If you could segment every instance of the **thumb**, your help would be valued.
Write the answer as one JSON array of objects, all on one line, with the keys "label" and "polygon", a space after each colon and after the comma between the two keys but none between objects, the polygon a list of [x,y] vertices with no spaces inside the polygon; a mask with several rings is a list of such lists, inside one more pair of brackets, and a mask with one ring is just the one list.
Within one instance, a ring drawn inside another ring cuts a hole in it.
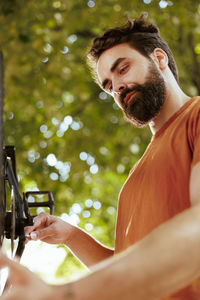
[{"label": "thumb", "polygon": [[31,232],[30,235],[31,239],[34,240],[41,240],[48,237],[52,235],[52,226],[49,226],[49,227],[35,231]]},{"label": "thumb", "polygon": [[34,225],[32,226],[27,226],[24,228],[25,234],[30,234],[33,230],[34,232],[35,227],[34,229]]}]

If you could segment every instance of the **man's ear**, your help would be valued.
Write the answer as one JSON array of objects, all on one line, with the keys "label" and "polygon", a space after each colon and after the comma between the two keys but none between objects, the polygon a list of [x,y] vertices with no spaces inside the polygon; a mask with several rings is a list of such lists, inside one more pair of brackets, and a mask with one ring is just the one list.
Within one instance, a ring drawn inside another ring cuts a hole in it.
[{"label": "man's ear", "polygon": [[151,55],[151,57],[161,70],[167,69],[166,68],[168,65],[168,57],[165,51],[160,48],[155,48],[151,54],[150,57]]}]

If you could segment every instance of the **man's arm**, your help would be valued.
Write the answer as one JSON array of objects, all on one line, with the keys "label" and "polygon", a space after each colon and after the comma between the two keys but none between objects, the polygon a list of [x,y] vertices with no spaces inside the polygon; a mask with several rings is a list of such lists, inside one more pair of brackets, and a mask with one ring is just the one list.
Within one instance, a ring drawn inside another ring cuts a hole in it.
[{"label": "man's arm", "polygon": [[[190,195],[192,207],[177,215],[165,223],[158,227],[142,240],[130,248],[125,252],[96,266],[94,272],[76,283],[74,287],[74,292],[77,292],[78,300],[80,296],[79,291],[84,291],[81,299],[104,299],[127,300],[132,299],[143,300],[160,299],[173,293],[186,286],[200,276],[200,162],[192,169],[190,181]],[[106,291],[102,288],[106,285]],[[94,296],[98,294],[98,298]]]},{"label": "man's arm", "polygon": [[129,300],[135,299],[140,300],[151,300],[160,299],[173,293],[186,286],[200,276],[200,162],[192,169],[190,181],[190,195],[192,207],[177,215],[165,223],[158,227],[142,240],[123,253],[105,261],[96,266],[92,273],[88,276],[74,283],[73,287],[75,299],[94,299],[98,300],[102,299]]},{"label": "man's arm", "polygon": [[[140,242],[136,244],[120,255],[116,256],[111,260],[107,260],[96,266],[95,271],[88,276],[77,282],[74,288],[74,293],[80,298],[79,290],[84,292],[81,299],[94,299],[98,300],[102,299],[107,300],[130,300],[134,299],[141,300],[151,300],[160,299],[171,294],[184,287],[200,276],[200,205],[191,208],[160,226]],[[104,290],[103,286],[106,286],[106,290]],[[98,297],[94,296],[98,293]]]},{"label": "man's arm", "polygon": [[[26,295],[34,294],[34,300],[47,300],[55,299],[55,294],[57,300],[131,300],[135,299],[140,300],[158,300],[182,288],[187,285],[200,275],[200,206],[199,204],[178,215],[169,221],[155,229],[155,230],[140,242],[131,247],[125,252],[114,257],[106,260],[97,265],[91,274],[79,280],[66,285],[52,287],[46,284],[40,282],[40,280],[35,278],[35,275],[27,270],[25,272],[23,267],[14,262],[8,261],[0,258],[0,266],[9,266],[11,277],[9,281],[13,286],[11,293],[7,299],[7,295],[3,296],[1,300],[23,300],[27,299]],[[36,289],[38,293],[33,292]]]},{"label": "man's arm", "polygon": [[114,250],[104,246],[93,237],[78,227],[74,228],[73,238],[70,239],[66,244],[77,258],[89,268],[94,265],[114,255]]},{"label": "man's arm", "polygon": [[37,240],[39,239],[45,242],[52,244],[63,244],[67,246],[79,260],[89,268],[94,265],[107,258],[113,256],[113,250],[103,245],[90,235],[83,230],[78,227],[72,225],[54,216],[44,213],[42,213],[34,219],[34,226],[26,227],[25,231],[27,235],[31,235],[29,239]]}]

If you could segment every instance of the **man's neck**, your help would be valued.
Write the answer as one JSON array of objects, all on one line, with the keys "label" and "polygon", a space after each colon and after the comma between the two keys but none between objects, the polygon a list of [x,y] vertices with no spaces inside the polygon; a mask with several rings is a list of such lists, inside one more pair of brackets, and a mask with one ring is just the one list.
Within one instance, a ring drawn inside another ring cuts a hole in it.
[{"label": "man's neck", "polygon": [[190,97],[185,94],[180,88],[177,83],[176,88],[169,87],[167,91],[165,100],[164,104],[159,113],[155,118],[154,120],[149,123],[149,124],[152,134],[154,134],[168,121],[170,117],[184,105],[190,98]]}]

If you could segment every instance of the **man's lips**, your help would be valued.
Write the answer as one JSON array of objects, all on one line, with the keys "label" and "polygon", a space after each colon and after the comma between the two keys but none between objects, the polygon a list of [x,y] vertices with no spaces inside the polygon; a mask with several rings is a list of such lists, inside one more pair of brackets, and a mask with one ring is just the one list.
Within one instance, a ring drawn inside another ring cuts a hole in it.
[{"label": "man's lips", "polygon": [[125,102],[127,105],[129,103],[137,92],[135,91],[131,92],[130,92],[124,97],[123,102]]}]

